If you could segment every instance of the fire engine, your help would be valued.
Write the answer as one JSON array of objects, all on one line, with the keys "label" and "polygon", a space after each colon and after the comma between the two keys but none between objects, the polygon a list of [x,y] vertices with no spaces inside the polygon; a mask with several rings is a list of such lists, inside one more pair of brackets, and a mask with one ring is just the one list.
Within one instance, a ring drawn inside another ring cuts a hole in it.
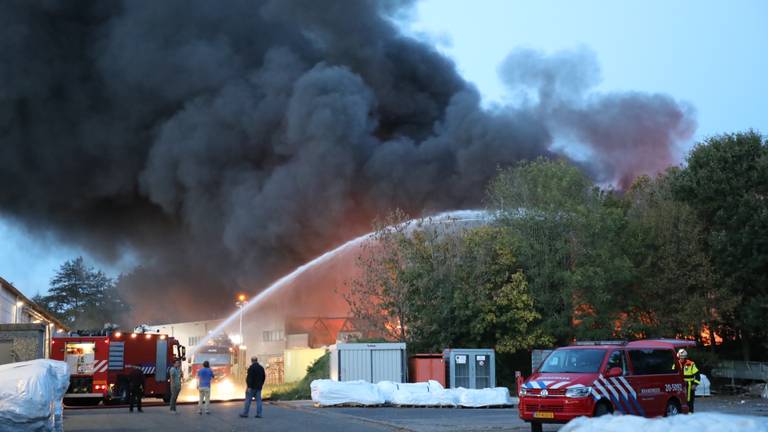
[{"label": "fire engine", "polygon": [[211,369],[213,370],[216,381],[228,380],[232,379],[239,361],[238,356],[238,351],[234,346],[227,335],[223,334],[212,339],[205,345],[197,349],[192,355],[190,377],[196,377],[198,372],[202,367],[203,361],[208,361]]},{"label": "fire engine", "polygon": [[647,417],[669,416],[688,412],[685,388],[682,371],[675,352],[679,347],[696,345],[691,341],[668,339],[653,339],[655,340],[578,342],[574,345],[558,348],[548,356],[527,380],[520,379],[518,386],[520,418],[530,423],[532,432],[541,432],[543,423],[565,423],[579,416],[599,416],[616,412]]},{"label": "fire engine", "polygon": [[134,332],[130,333],[108,330],[86,331],[53,336],[51,344],[51,359],[67,362],[70,372],[70,385],[64,397],[64,403],[70,405],[95,405],[102,401],[106,403],[124,402],[127,398],[128,374],[133,366],[140,368],[145,375],[144,396],[161,398],[167,401],[170,397],[169,370],[175,360],[184,360],[186,349],[175,339],[164,334]]}]

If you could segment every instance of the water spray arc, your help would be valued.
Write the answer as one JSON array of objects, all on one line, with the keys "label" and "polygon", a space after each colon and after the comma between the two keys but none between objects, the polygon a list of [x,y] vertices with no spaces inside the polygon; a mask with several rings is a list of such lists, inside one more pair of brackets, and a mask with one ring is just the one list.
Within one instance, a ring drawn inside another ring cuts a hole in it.
[{"label": "water spray arc", "polygon": [[[374,236],[375,232],[370,232],[351,240],[329,251],[302,265],[273,283],[257,295],[249,300],[235,312],[229,316],[219,325],[200,340],[194,347],[190,348],[189,352],[193,353],[203,346],[213,337],[223,332],[223,330],[248,310],[266,299],[271,295],[306,271],[329,260],[347,248],[358,245]],[[488,221],[493,217],[489,212],[482,210],[456,210],[438,214],[427,219],[427,223],[432,225],[450,223],[480,221]],[[421,219],[422,218],[407,221],[402,224],[406,225]]]}]

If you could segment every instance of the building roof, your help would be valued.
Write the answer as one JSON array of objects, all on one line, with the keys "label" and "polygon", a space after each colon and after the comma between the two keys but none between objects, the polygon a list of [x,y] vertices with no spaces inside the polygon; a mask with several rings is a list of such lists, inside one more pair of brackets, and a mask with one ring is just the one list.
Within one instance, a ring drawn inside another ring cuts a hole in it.
[{"label": "building roof", "polygon": [[1,277],[0,278],[0,286],[1,288],[9,291],[18,298],[22,299],[26,307],[36,312],[50,322],[54,323],[57,327],[66,331],[70,330],[69,326],[63,323],[49,312],[37,304],[27,297],[10,283]]}]

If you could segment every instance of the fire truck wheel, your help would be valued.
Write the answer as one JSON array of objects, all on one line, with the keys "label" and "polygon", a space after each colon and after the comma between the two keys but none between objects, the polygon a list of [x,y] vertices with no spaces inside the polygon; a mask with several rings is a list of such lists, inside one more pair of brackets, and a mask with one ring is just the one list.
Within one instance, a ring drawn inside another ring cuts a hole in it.
[{"label": "fire truck wheel", "polygon": [[531,422],[531,432],[543,432],[543,427],[542,423],[536,422]]},{"label": "fire truck wheel", "polygon": [[665,412],[665,416],[667,417],[676,415],[680,414],[681,410],[680,405],[678,401],[674,399],[671,399],[667,404]]},{"label": "fire truck wheel", "polygon": [[596,417],[611,414],[611,409],[610,405],[606,402],[605,401],[601,401],[596,405],[594,415]]}]

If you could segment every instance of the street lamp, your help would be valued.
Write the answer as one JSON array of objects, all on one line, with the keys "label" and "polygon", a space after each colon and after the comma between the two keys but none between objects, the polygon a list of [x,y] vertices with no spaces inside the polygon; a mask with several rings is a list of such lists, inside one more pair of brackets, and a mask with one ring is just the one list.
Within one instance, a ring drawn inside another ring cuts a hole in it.
[{"label": "street lamp", "polygon": [[236,305],[240,309],[239,326],[239,330],[240,344],[244,344],[243,325],[243,313],[244,307],[247,303],[245,294],[240,294],[237,299]]},{"label": "street lamp", "polygon": [[243,357],[245,353],[245,341],[243,333],[243,314],[244,308],[247,303],[246,295],[242,294],[238,294],[236,305],[240,309],[239,326],[239,339],[238,343],[239,345],[237,355],[238,360],[237,375],[243,376],[245,372],[244,368],[245,364]]}]

